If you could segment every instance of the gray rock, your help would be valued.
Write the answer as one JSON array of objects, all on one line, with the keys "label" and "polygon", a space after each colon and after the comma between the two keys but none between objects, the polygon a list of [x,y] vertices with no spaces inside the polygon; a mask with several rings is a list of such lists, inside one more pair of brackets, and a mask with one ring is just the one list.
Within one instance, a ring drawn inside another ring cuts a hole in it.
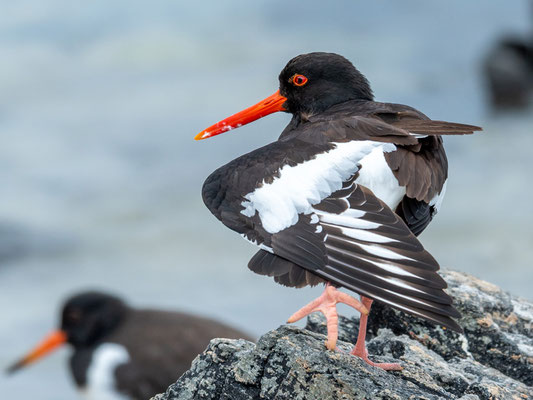
[{"label": "gray rock", "polygon": [[370,366],[349,354],[357,334],[357,320],[340,318],[339,351],[326,351],[324,344],[325,323],[322,317],[313,314],[309,319],[307,327],[303,330],[293,326],[283,326],[262,336],[256,344],[242,340],[214,339],[203,354],[197,357],[189,370],[163,393],[152,400],[182,400],[219,399],[224,400],[257,399],[290,400],[369,399],[408,399],[517,400],[533,398],[533,304],[505,293],[495,286],[462,273],[447,271],[442,274],[449,284],[449,291],[463,315],[460,321],[465,330],[465,335],[457,334],[384,306],[376,304],[371,313],[368,348],[372,359],[379,362],[400,361],[404,369],[398,372],[388,372]]},{"label": "gray rock", "polygon": [[441,274],[448,284],[448,293],[453,297],[456,308],[463,314],[459,322],[465,332],[463,336],[427,322],[379,304],[372,310],[369,330],[376,335],[382,326],[389,327],[396,335],[405,334],[437,353],[447,360],[457,357],[466,358],[471,357],[483,365],[497,369],[506,375],[533,387],[533,304],[524,299],[513,296],[494,285],[463,273],[446,270]]}]

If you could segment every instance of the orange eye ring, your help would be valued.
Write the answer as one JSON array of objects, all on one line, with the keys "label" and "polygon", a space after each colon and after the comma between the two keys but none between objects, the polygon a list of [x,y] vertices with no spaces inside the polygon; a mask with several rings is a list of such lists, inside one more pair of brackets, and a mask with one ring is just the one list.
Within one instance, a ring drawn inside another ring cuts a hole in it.
[{"label": "orange eye ring", "polygon": [[308,81],[308,78],[303,75],[299,74],[295,74],[291,79],[290,82],[296,86],[300,87],[305,85]]}]

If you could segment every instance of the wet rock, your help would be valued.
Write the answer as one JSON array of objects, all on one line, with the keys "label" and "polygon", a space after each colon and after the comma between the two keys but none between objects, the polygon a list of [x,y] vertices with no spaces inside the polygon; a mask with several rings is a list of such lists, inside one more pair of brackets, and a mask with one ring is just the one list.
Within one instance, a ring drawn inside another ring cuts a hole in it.
[{"label": "wet rock", "polygon": [[449,291],[463,315],[460,321],[465,330],[465,335],[459,335],[376,303],[369,326],[371,337],[368,347],[371,358],[379,362],[400,361],[404,368],[401,372],[387,372],[367,365],[360,359],[349,354],[357,333],[357,320],[341,318],[339,351],[325,351],[324,319],[316,315],[310,317],[306,329],[289,326],[283,326],[262,336],[256,344],[242,340],[214,339],[204,353],[197,357],[191,368],[162,394],[155,396],[154,400],[239,399],[321,399],[411,399],[516,400],[533,398],[533,304],[505,293],[495,286],[465,274],[450,271],[442,273],[450,287]]}]

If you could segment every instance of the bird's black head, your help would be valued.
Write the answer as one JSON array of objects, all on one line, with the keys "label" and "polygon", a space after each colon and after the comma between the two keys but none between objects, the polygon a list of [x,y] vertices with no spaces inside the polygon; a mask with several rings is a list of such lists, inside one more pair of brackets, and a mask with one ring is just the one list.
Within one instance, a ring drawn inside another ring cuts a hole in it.
[{"label": "bird's black head", "polygon": [[118,298],[111,295],[99,292],[85,292],[76,295],[67,300],[62,310],[61,325],[61,329],[66,335],[68,342],[75,346],[89,346],[108,334],[115,329],[127,313],[128,308],[123,301]]},{"label": "bird's black head", "polygon": [[276,93],[256,104],[213,125],[196,135],[195,140],[202,140],[242,126],[274,112],[282,111],[289,112],[298,117],[319,113],[337,104],[352,100],[373,100],[373,95],[368,81],[348,60],[337,54],[331,53],[316,52],[297,56],[289,61],[279,76],[280,88]]},{"label": "bird's black head", "polygon": [[294,114],[303,113],[318,113],[326,110],[332,106],[350,100],[373,100],[373,95],[368,80],[346,58],[334,53],[315,52],[297,56],[289,61],[279,76],[280,88],[280,94],[288,99],[284,105],[286,110]]},{"label": "bird's black head", "polygon": [[85,292],[76,295],[67,300],[62,310],[61,325],[60,329],[52,332],[33,349],[23,357],[9,367],[7,372],[12,373],[41,358],[65,343],[69,343],[75,347],[88,347],[102,339],[116,328],[128,313],[129,309],[119,298],[104,293],[96,292]]}]

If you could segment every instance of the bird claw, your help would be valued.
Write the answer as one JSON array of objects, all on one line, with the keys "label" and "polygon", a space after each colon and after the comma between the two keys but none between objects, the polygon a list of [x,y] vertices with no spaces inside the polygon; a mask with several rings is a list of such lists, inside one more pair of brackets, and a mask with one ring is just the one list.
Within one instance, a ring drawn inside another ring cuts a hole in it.
[{"label": "bird claw", "polygon": [[391,370],[394,371],[398,371],[403,370],[403,367],[398,363],[376,363],[372,361],[368,358],[368,352],[365,348],[363,353],[354,348],[351,353],[353,355],[360,358],[368,364],[374,367],[377,367],[387,371]]},{"label": "bird claw", "polygon": [[[351,354],[362,359],[368,364],[372,366],[380,368],[384,370],[403,370],[402,366],[398,363],[376,363],[372,361],[368,358],[368,353],[365,341],[367,328],[368,314],[362,314],[360,320],[359,325],[359,329],[358,338],[355,346],[351,352]],[[367,297],[361,296],[361,301],[364,306],[369,310],[370,310],[373,300]]]},{"label": "bird claw", "polygon": [[327,339],[325,342],[326,347],[330,350],[335,350],[338,337],[338,315],[336,309],[336,303],[343,303],[353,307],[365,315],[367,315],[369,311],[362,303],[345,293],[338,291],[335,287],[328,283],[327,283],[324,291],[321,296],[306,305],[296,312],[288,319],[287,323],[293,323],[314,312],[322,312],[326,318],[327,330]]},{"label": "bird claw", "polygon": [[336,309],[336,303],[344,303],[358,310],[361,314],[359,333],[357,342],[351,354],[361,358],[369,365],[380,368],[384,370],[402,370],[401,364],[395,363],[375,363],[368,358],[368,354],[365,343],[366,329],[366,325],[372,301],[371,299],[361,296],[361,302],[345,293],[340,292],[328,282],[324,291],[320,296],[303,307],[292,315],[287,322],[292,323],[301,319],[314,312],[320,312],[324,314],[326,318],[327,330],[327,338],[324,343],[327,349],[339,352],[344,352],[336,346],[338,338],[338,315]]}]

